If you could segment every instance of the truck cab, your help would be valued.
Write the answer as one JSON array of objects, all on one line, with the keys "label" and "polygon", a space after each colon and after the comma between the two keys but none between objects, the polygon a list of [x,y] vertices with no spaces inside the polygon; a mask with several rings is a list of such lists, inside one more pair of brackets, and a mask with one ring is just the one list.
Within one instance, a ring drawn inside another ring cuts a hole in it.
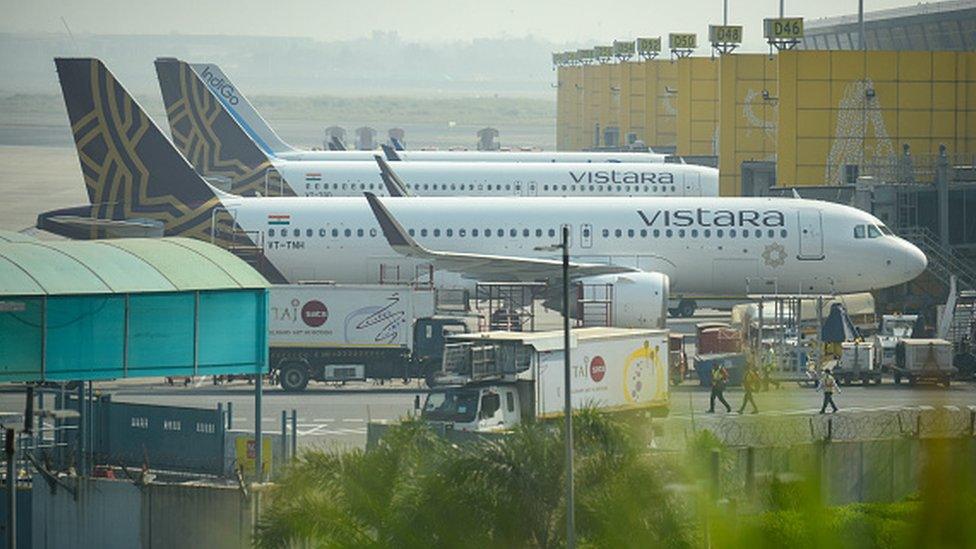
[{"label": "truck cab", "polygon": [[447,424],[451,429],[462,431],[490,432],[510,429],[521,422],[519,394],[514,384],[504,383],[466,385],[462,387],[449,387],[429,394],[421,414],[426,421]]},{"label": "truck cab", "polygon": [[425,378],[430,386],[432,380],[432,376],[440,369],[445,345],[451,336],[469,332],[467,325],[462,318],[452,317],[431,317],[418,319],[414,329],[413,355],[416,377]]},{"label": "truck cab", "polygon": [[912,338],[915,334],[915,329],[918,321],[919,315],[893,314],[883,316],[879,329],[874,338],[876,364],[880,369],[891,370],[896,365],[896,348],[899,341]]}]

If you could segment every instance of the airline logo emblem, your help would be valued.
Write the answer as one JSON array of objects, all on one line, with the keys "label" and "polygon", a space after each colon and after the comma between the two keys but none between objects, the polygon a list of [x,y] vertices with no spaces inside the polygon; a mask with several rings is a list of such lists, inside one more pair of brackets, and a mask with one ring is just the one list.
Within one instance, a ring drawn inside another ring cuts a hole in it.
[{"label": "airline logo emblem", "polygon": [[301,317],[304,323],[308,326],[314,328],[322,326],[328,319],[329,313],[325,304],[317,300],[309,300],[302,308],[301,313]]},{"label": "airline logo emblem", "polygon": [[236,106],[240,100],[234,87],[222,77],[215,75],[210,71],[210,67],[206,66],[200,75],[201,79],[220,97],[224,98],[232,105]]},{"label": "airline logo emblem", "polygon": [[286,226],[290,224],[290,215],[286,214],[268,214],[268,225],[275,225]]},{"label": "airline logo emblem", "polygon": [[606,372],[606,365],[604,359],[600,356],[596,356],[591,361],[589,367],[590,378],[595,382],[598,383],[604,379]]},{"label": "airline logo emblem", "polygon": [[320,173],[306,173],[305,176],[305,181],[310,182],[318,182],[322,180],[322,174]]},{"label": "airline logo emblem", "polygon": [[670,227],[688,227],[694,225],[704,227],[785,227],[785,214],[777,210],[725,210],[721,209],[713,210],[698,208],[696,209],[660,210],[649,213],[641,210],[637,212],[646,226],[651,227],[657,226]]},{"label": "airline logo emblem", "polygon": [[622,170],[597,170],[599,171],[568,172],[575,183],[598,184],[674,184],[674,174],[669,172],[642,172]]}]

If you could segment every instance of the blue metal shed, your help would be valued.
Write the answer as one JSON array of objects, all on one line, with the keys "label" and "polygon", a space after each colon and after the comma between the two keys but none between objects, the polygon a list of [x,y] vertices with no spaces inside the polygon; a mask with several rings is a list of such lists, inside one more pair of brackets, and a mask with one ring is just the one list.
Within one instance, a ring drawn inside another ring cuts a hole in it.
[{"label": "blue metal shed", "polygon": [[93,380],[132,377],[250,373],[267,370],[267,281],[242,260],[222,249],[197,240],[179,238],[84,241],[40,241],[7,232],[0,234],[0,381]]}]

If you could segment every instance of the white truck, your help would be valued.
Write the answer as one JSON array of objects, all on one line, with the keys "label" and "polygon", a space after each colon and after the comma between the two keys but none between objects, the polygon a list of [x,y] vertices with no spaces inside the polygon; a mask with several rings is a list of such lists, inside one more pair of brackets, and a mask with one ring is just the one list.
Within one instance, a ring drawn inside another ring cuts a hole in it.
[{"label": "white truck", "polygon": [[283,389],[291,392],[304,390],[310,380],[333,382],[370,379],[425,378],[439,370],[446,335],[468,332],[464,318],[435,316],[435,293],[434,289],[404,285],[364,285],[300,284],[273,286],[269,293],[269,364]]},{"label": "white truck", "polygon": [[[564,408],[564,373],[563,334],[560,330],[532,333],[510,332],[492,332],[453,336],[444,351],[443,368],[437,382],[450,384],[429,394],[420,415],[427,421],[456,431],[495,432],[508,430],[522,422],[560,417]],[[572,331],[570,344],[571,372],[571,401],[574,409],[590,406],[609,411],[643,410],[666,415],[669,404],[668,361],[668,331],[651,329],[581,328]]]},{"label": "white truck", "polygon": [[920,381],[931,381],[949,387],[957,370],[953,365],[953,347],[951,342],[941,339],[903,339],[897,344],[895,364],[893,368],[895,383],[900,383],[903,378],[913,385]]},{"label": "white truck", "polygon": [[882,320],[874,339],[875,353],[874,357],[876,366],[880,371],[892,371],[895,365],[895,354],[897,345],[900,340],[913,337],[918,320],[918,315],[910,314],[891,314],[882,316]]}]

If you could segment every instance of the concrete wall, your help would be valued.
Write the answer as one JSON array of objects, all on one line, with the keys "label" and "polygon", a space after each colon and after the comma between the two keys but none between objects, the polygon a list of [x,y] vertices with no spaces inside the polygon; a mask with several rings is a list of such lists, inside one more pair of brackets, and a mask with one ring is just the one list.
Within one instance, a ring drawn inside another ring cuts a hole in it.
[{"label": "concrete wall", "polygon": [[64,479],[65,484],[77,487],[76,497],[61,485],[52,491],[40,475],[33,478],[32,519],[33,546],[37,549],[104,548],[166,548],[170,547],[233,548],[249,546],[252,527],[252,499],[246,497],[235,487],[192,485],[153,484],[141,486],[127,480],[89,479]]}]

